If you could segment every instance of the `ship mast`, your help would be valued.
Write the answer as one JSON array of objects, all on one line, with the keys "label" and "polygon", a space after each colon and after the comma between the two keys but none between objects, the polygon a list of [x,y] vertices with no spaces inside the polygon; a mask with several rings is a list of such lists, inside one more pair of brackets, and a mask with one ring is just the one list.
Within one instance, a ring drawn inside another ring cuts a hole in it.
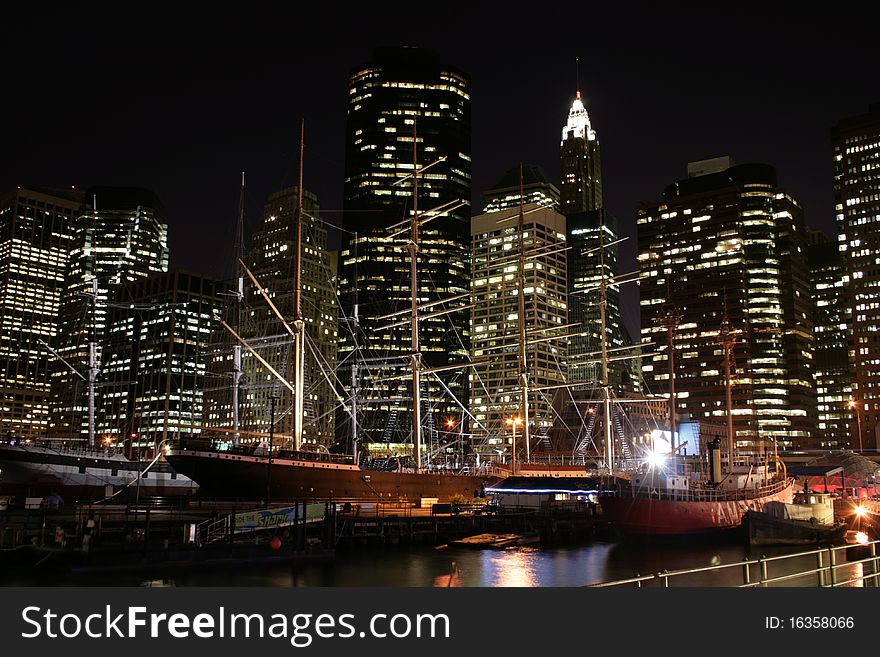
[{"label": "ship mast", "polygon": [[[358,366],[357,357],[353,356],[351,367],[351,391],[350,395],[351,413],[351,434],[353,463],[357,465],[359,456],[358,443],[357,398],[358,388]],[[358,340],[357,333],[359,329],[358,305],[356,300],[353,309],[352,331],[354,347],[354,353],[357,354],[358,350]],[[357,236],[355,233],[355,249],[356,247]],[[355,288],[355,299],[357,294],[357,288]],[[358,280],[355,274],[355,280]]]},{"label": "ship mast", "polygon": [[675,332],[682,318],[673,305],[669,301],[669,292],[667,292],[667,307],[659,322],[667,330],[667,352],[669,379],[669,408],[670,446],[673,454],[676,448],[677,416],[675,381],[675,347],[674,342]]},{"label": "ship mast", "polygon": [[724,352],[726,407],[728,453],[728,468],[732,473],[735,453],[735,447],[732,406],[732,387],[733,387],[731,362],[733,358],[733,348],[736,343],[735,333],[731,330],[727,312],[727,304],[725,299],[723,319],[719,333],[719,343],[722,347]]},{"label": "ship mast", "polygon": [[609,472],[613,472],[614,460],[614,449],[612,433],[612,414],[611,397],[609,377],[606,321],[607,303],[607,283],[604,264],[604,254],[605,248],[604,241],[605,223],[604,210],[600,210],[601,216],[599,227],[599,246],[598,250],[600,275],[599,288],[599,304],[601,343],[601,356],[602,374],[601,385],[603,393],[603,403],[606,455],[606,464]]},{"label": "ship mast", "polygon": [[[235,321],[235,328],[240,331],[241,313],[241,307],[244,295],[244,280],[241,263],[243,256],[243,233],[244,211],[245,175],[242,171],[238,219],[235,240],[235,256],[237,264],[237,285],[234,295],[236,300]],[[233,349],[233,369],[232,408],[233,432],[233,444],[238,445],[240,441],[240,424],[239,405],[240,383],[243,372],[242,367],[242,349],[240,344],[234,344]]]},{"label": "ship mast", "polygon": [[[524,444],[526,462],[529,462],[530,434],[529,401],[529,372],[527,358],[526,329],[525,300],[525,260],[523,171],[522,164],[520,164],[520,184],[518,225],[517,225],[519,245],[518,274],[518,315],[519,337],[519,367],[520,393]],[[512,471],[516,460],[516,445],[512,443]]]},{"label": "ship mast", "polygon": [[96,311],[98,292],[98,279],[96,277],[92,279],[92,289],[91,293],[92,303],[92,323],[89,348],[88,391],[88,441],[90,446],[97,446],[95,414],[95,393],[96,381],[99,370],[98,366],[96,333],[97,329],[96,324]]},{"label": "ship mast", "polygon": [[295,225],[294,260],[293,266],[294,272],[294,377],[293,432],[293,447],[295,451],[301,450],[304,419],[304,394],[305,374],[304,370],[305,340],[305,324],[302,314],[302,287],[301,272],[302,220],[304,132],[304,117],[301,121],[301,129],[299,149],[299,168]]},{"label": "ship mast", "polygon": [[410,320],[411,340],[412,402],[412,425],[414,452],[417,470],[421,470],[422,466],[421,388],[421,357],[419,344],[418,323],[419,319],[417,269],[418,239],[419,233],[418,198],[418,177],[419,173],[417,153],[417,131],[415,117],[413,123],[413,166],[412,185],[413,207],[410,231],[411,235],[407,247],[410,257],[410,268],[411,316]]}]

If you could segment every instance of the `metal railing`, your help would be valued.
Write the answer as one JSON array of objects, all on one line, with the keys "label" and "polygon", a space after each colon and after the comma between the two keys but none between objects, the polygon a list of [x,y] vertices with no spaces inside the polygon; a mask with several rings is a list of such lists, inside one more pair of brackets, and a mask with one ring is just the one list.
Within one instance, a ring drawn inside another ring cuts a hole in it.
[{"label": "metal railing", "polygon": [[[740,562],[668,571],[664,570],[650,575],[638,575],[634,577],[589,585],[591,587],[642,586],[669,587],[687,576],[704,576],[739,569],[741,583],[732,585],[741,588],[769,587],[784,584],[791,584],[796,580],[808,577],[815,577],[815,585],[821,587],[880,586],[880,557],[877,552],[880,541],[871,541],[864,544],[836,546],[783,555],[745,559]],[[793,572],[778,573],[779,569],[794,559],[815,558],[815,567],[797,570]],[[852,569],[856,574],[844,574],[843,569]],[[854,559],[848,559],[847,554],[854,555]],[[682,585],[694,586],[691,582]]]},{"label": "metal railing", "polygon": [[625,498],[644,498],[648,497],[660,500],[680,500],[713,502],[722,501],[745,501],[777,494],[792,484],[792,480],[786,480],[763,486],[733,490],[692,488],[677,490],[670,490],[653,488],[649,485],[629,488],[622,487],[614,491],[614,495]]}]

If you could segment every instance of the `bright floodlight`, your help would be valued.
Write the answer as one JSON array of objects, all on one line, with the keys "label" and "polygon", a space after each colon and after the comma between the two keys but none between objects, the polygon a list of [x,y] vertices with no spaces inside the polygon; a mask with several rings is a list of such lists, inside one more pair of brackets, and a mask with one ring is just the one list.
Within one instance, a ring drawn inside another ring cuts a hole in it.
[{"label": "bright floodlight", "polygon": [[649,451],[647,457],[647,461],[649,465],[653,468],[657,468],[662,467],[666,460],[666,455],[664,454],[652,451]]},{"label": "bright floodlight", "polygon": [[869,538],[865,532],[859,531],[856,535],[855,539],[858,544],[865,544],[868,542]]},{"label": "bright floodlight", "polygon": [[860,517],[866,516],[865,515],[866,511],[863,507],[859,506],[855,508],[855,514]]}]

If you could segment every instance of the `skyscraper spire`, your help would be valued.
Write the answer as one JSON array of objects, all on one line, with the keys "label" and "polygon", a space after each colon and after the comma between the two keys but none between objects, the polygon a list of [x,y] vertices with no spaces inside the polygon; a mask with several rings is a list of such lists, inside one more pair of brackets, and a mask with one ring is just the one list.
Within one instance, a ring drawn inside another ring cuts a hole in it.
[{"label": "skyscraper spire", "polygon": [[596,210],[603,207],[599,140],[596,132],[592,127],[589,116],[578,89],[562,131],[561,152],[561,185],[562,213],[568,215],[575,213]]},{"label": "skyscraper spire", "polygon": [[589,141],[597,141],[596,131],[592,128],[589,116],[581,98],[581,91],[578,89],[574,100],[570,109],[567,122],[562,134],[562,141],[571,138],[587,139]]}]

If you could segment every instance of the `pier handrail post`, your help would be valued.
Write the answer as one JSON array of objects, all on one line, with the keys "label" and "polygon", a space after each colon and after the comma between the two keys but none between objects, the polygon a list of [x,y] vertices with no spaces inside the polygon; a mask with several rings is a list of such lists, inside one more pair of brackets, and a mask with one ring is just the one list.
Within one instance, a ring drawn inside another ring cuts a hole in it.
[{"label": "pier handrail post", "polygon": [[639,573],[636,573],[635,577],[637,578],[634,584],[636,588],[641,588],[641,586],[642,586],[640,577],[641,577]]},{"label": "pier handrail post", "polygon": [[823,551],[819,550],[817,553],[817,567],[818,583],[819,587],[825,587],[825,576],[823,558]]},{"label": "pier handrail post", "polygon": [[870,551],[871,563],[873,575],[872,579],[875,587],[880,586],[880,571],[877,556],[877,542],[873,541],[870,545]]},{"label": "pier handrail post", "polygon": [[664,570],[657,573],[657,577],[661,579],[663,587],[668,588],[669,586],[669,580],[668,571]]},{"label": "pier handrail post", "polygon": [[751,584],[750,577],[750,570],[749,561],[747,557],[743,557],[743,584]]},{"label": "pier handrail post", "polygon": [[769,579],[767,562],[765,561],[766,557],[765,555],[761,555],[758,560],[760,571],[760,578],[761,586],[767,588],[767,580]]},{"label": "pier handrail post", "polygon": [[835,569],[836,563],[834,550],[833,546],[828,548],[829,556],[829,579],[831,587],[835,587],[836,583],[836,578]]}]

